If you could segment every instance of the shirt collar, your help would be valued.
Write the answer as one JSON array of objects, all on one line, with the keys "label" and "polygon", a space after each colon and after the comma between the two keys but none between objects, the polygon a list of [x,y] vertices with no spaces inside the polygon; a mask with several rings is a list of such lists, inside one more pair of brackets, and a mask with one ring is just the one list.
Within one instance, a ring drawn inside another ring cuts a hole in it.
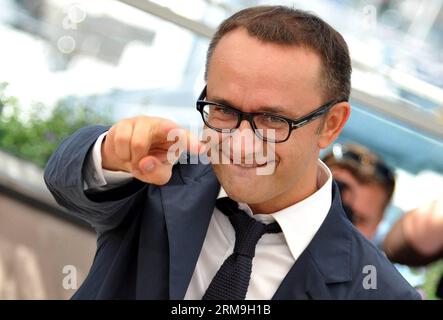
[{"label": "shirt collar", "polygon": [[[318,172],[317,183],[318,188],[316,192],[299,202],[281,210],[271,214],[258,214],[254,215],[252,211],[248,205],[244,203],[239,203],[239,208],[243,210],[252,217],[264,223],[270,223],[276,220],[281,227],[285,240],[295,261],[306,248],[320,227],[329,212],[332,200],[332,174],[328,167],[319,159],[318,164],[319,168]],[[217,198],[227,197],[225,190],[221,187]]]}]

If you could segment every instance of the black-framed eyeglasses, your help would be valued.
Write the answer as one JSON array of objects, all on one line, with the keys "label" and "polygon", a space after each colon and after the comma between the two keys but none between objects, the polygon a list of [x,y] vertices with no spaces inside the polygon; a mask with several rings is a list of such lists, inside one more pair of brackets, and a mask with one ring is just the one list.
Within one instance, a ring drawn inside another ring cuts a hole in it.
[{"label": "black-framed eyeglasses", "polygon": [[288,140],[293,130],[297,129],[322,116],[335,104],[346,100],[332,100],[324,104],[308,114],[297,119],[291,119],[280,115],[264,112],[259,112],[249,113],[241,111],[235,108],[218,103],[204,100],[206,97],[206,85],[200,95],[196,103],[197,110],[201,113],[203,121],[207,127],[222,133],[230,133],[238,129],[243,120],[247,120],[256,135],[264,141],[275,143],[280,143]]}]

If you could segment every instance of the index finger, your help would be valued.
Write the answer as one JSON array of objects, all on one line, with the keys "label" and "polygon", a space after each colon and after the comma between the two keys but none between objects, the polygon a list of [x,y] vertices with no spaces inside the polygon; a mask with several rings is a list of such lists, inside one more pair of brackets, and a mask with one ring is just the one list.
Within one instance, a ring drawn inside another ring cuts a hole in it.
[{"label": "index finger", "polygon": [[149,139],[150,141],[159,140],[163,142],[163,141],[167,141],[168,135],[170,131],[176,129],[180,129],[180,127],[174,122],[170,120],[161,118],[157,118],[155,124],[151,125],[150,128],[149,135]]},{"label": "index finger", "polygon": [[181,128],[177,128],[169,132],[173,135],[177,137],[178,137],[179,141],[181,144],[182,149],[187,151],[192,154],[197,154],[203,151],[204,150],[204,146],[200,141],[200,140],[197,135],[186,129]]}]

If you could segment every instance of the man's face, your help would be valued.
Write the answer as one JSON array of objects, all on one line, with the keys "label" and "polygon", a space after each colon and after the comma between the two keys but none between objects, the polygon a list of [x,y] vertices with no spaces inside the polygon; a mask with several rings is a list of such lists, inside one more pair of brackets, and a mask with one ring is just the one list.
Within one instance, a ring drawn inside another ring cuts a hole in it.
[{"label": "man's face", "polygon": [[378,184],[374,183],[370,183],[362,184],[346,169],[338,167],[332,167],[331,170],[335,179],[345,184],[346,188],[342,192],[342,199],[343,203],[352,209],[354,224],[359,230],[363,234],[369,239],[373,239],[377,230],[377,228],[383,216],[387,199],[386,191]]},{"label": "man's face", "polygon": [[[307,114],[326,102],[322,98],[320,85],[321,63],[320,57],[311,50],[293,46],[284,46],[271,43],[265,43],[248,35],[246,31],[240,28],[230,32],[221,39],[214,51],[208,71],[207,100],[229,105],[244,112],[256,112],[265,111],[279,114],[292,119],[296,119]],[[268,151],[275,150],[275,168],[272,174],[264,175],[257,175],[257,168],[233,164],[212,164],[218,179],[228,195],[236,201],[248,203],[256,213],[267,213],[279,210],[305,198],[316,191],[317,171],[317,162],[319,151],[319,136],[318,132],[321,120],[317,119],[299,129],[293,131],[290,137],[286,142],[269,145]],[[239,131],[252,129],[247,121],[242,121]],[[229,153],[221,156],[229,159]]]}]

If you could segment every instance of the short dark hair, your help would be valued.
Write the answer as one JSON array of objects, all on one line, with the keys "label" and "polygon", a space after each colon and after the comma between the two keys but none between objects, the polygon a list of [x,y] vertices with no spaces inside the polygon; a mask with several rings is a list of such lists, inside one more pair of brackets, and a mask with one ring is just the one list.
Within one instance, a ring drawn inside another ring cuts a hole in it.
[{"label": "short dark hair", "polygon": [[327,23],[315,15],[308,12],[283,6],[258,6],[241,10],[222,22],[211,40],[207,53],[205,76],[206,81],[207,79],[210,61],[217,44],[224,35],[237,28],[245,28],[250,35],[264,41],[284,45],[304,46],[312,50],[320,56],[323,64],[321,78],[321,85],[323,89],[324,98],[328,100],[349,100],[350,91],[351,65],[347,44],[341,35]]}]

